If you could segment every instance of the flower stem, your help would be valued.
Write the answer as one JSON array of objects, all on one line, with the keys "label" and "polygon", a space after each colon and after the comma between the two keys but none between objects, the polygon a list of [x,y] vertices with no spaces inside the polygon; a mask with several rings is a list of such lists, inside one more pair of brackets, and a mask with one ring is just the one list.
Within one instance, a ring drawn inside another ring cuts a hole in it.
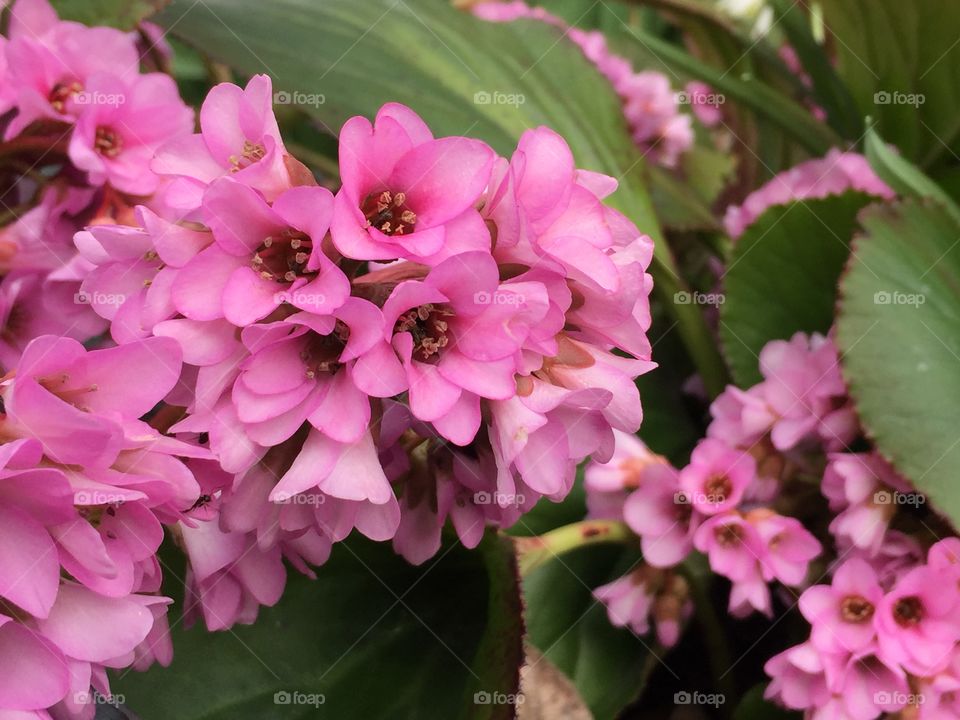
[{"label": "flower stem", "polygon": [[701,572],[689,562],[680,567],[688,582],[698,624],[702,630],[710,665],[717,689],[724,697],[725,701],[722,706],[728,715],[732,708],[736,695],[736,684],[732,671],[734,663],[725,634],[708,592],[706,584],[710,576]]},{"label": "flower stem", "polygon": [[588,545],[611,542],[629,542],[635,537],[624,522],[611,520],[585,520],[558,528],[539,536],[514,538],[518,557],[518,566],[522,577],[528,575],[531,571],[557,556]]}]

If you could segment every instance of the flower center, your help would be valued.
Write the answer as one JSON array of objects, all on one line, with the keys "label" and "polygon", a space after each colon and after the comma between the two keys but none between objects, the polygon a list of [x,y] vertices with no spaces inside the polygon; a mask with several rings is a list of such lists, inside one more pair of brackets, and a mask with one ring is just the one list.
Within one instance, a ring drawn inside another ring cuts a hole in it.
[{"label": "flower center", "polygon": [[348,325],[337,319],[333,332],[328,335],[322,335],[311,333],[311,337],[300,354],[301,359],[305,364],[307,378],[313,379],[322,374],[331,375],[337,372],[341,366],[339,359],[351,334]]},{"label": "flower center", "polygon": [[913,596],[908,596],[898,600],[893,609],[894,618],[901,627],[912,627],[918,625],[923,618],[923,606],[920,598]]},{"label": "flower center", "polygon": [[112,128],[105,126],[99,126],[96,130],[94,144],[94,149],[101,155],[110,158],[114,158],[118,156],[123,147],[123,141],[120,135]]},{"label": "flower center", "polygon": [[48,100],[52,108],[58,113],[63,114],[66,109],[66,103],[74,96],[83,91],[83,86],[77,81],[68,81],[64,80],[57,83],[52,87],[48,95]]},{"label": "flower center", "polygon": [[312,247],[312,240],[305,234],[299,231],[287,228],[276,237],[270,236],[265,239],[254,254],[251,262],[253,269],[266,279],[278,282],[292,282],[300,277],[310,274],[306,269]]},{"label": "flower center", "polygon": [[407,311],[398,318],[394,330],[395,334],[409,332],[414,339],[413,358],[423,362],[428,362],[449,344],[448,330],[450,326],[445,318],[453,316],[453,312],[446,308],[430,304],[426,304]]},{"label": "flower center", "polygon": [[707,497],[708,502],[715,503],[722,503],[732,494],[732,484],[726,475],[715,475],[707,478],[704,484],[704,492]]},{"label": "flower center", "polygon": [[417,216],[406,204],[406,195],[402,192],[392,193],[386,190],[379,193],[372,193],[368,195],[362,204],[361,209],[367,221],[367,226],[375,227],[386,235],[403,235],[413,231],[417,221]]},{"label": "flower center", "polygon": [[232,173],[238,172],[263,159],[266,153],[264,146],[259,143],[254,143],[248,140],[244,140],[243,148],[240,155],[231,155],[228,159],[230,163]]},{"label": "flower center", "polygon": [[852,623],[862,623],[870,620],[874,613],[874,608],[873,604],[863,597],[858,595],[851,595],[844,598],[841,603],[840,608],[841,616],[844,621]]},{"label": "flower center", "polygon": [[736,524],[729,524],[720,526],[715,529],[715,536],[719,544],[727,547],[735,545],[740,543],[742,538],[743,532],[741,526]]}]

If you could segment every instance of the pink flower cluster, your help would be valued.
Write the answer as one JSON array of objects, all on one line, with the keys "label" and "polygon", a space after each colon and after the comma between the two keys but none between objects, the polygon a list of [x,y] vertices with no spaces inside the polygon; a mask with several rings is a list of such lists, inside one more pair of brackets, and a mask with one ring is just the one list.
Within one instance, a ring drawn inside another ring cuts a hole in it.
[{"label": "pink flower cluster", "polygon": [[[695,549],[706,555],[712,571],[732,581],[728,611],[739,618],[754,611],[772,614],[770,582],[777,581],[789,587],[801,587],[807,579],[810,562],[821,554],[821,543],[796,519],[776,510],[786,477],[811,463],[806,457],[813,448],[845,448],[859,431],[839,371],[833,342],[816,334],[810,337],[798,333],[788,341],[772,341],[761,351],[760,368],[765,380],[746,391],[730,386],[713,404],[708,436],[695,446],[688,464],[678,471],[665,458],[652,454],[638,438],[618,432],[616,449],[609,463],[591,463],[585,475],[590,516],[623,520],[639,538],[645,565],[663,570],[677,567]],[[613,624],[623,625],[621,613],[608,604]],[[636,613],[649,614],[650,606],[634,605]],[[597,597],[609,603],[609,589],[600,590]],[[637,616],[631,625],[644,627]]]},{"label": "pink flower cluster", "polygon": [[160,595],[161,569],[156,553],[164,536],[163,525],[190,521],[185,514],[200,492],[193,473],[182,457],[199,464],[212,464],[208,450],[165,436],[139,419],[166,396],[181,376],[181,354],[176,342],[162,337],[89,353],[73,339],[45,335],[30,342],[16,371],[0,380],[0,426],[5,440],[0,450],[0,650],[4,671],[0,679],[0,716],[14,718],[93,718],[95,708],[91,686],[104,697],[111,696],[106,668],[145,668],[153,662],[170,663],[172,651],[165,617],[170,600]]},{"label": "pink flower cluster", "polygon": [[30,340],[46,332],[85,341],[105,330],[104,321],[90,310],[88,298],[77,293],[80,281],[89,268],[73,248],[73,234],[86,225],[128,221],[133,195],[141,203],[158,188],[159,179],[148,166],[155,150],[168,139],[191,132],[194,114],[180,99],[174,79],[160,72],[142,72],[136,34],[59,20],[46,0],[18,0],[9,8],[9,35],[0,38],[0,196],[15,221],[0,230],[0,318],[3,332],[0,341],[0,366],[10,369]]},{"label": "pink flower cluster", "polygon": [[[495,22],[508,22],[520,19],[535,19],[561,29],[566,37],[579,47],[585,56],[611,84],[622,101],[623,109],[633,140],[653,162],[671,168],[676,166],[681,155],[693,146],[694,138],[691,115],[680,112],[678,100],[682,95],[673,90],[669,80],[664,74],[654,71],[635,72],[628,60],[610,51],[603,33],[596,31],[585,31],[568,25],[560,18],[539,7],[533,7],[520,0],[506,2],[482,2],[471,7],[471,11],[480,18]],[[716,120],[715,107],[707,107],[702,115],[709,122]],[[700,93],[706,86],[694,85],[687,88],[689,93]],[[695,111],[699,117],[701,112],[698,106]]]},{"label": "pink flower cluster", "polygon": [[207,444],[219,462],[220,470],[197,476],[209,520],[179,530],[190,560],[191,601],[212,629],[254,620],[258,605],[275,603],[284,584],[284,557],[303,572],[325,560],[331,545],[355,530],[377,541],[392,540],[398,553],[418,564],[436,553],[448,517],[466,547],[477,545],[487,525],[510,526],[542,497],[560,501],[572,486],[576,464],[592,453],[609,458],[616,430],[635,433],[642,419],[635,377],[653,367],[648,343],[651,240],[602,200],[617,187],[612,178],[576,168],[569,148],[560,136],[544,127],[525,132],[511,157],[500,157],[485,143],[464,137],[435,137],[413,110],[397,104],[384,105],[374,120],[352,117],[339,134],[341,188],[334,196],[287,154],[272,111],[270,79],[257,75],[243,88],[224,83],[212,89],[200,112],[200,131],[161,147],[151,167],[165,179],[163,201],[187,221],[170,220],[145,207],[136,209],[140,227],[92,227],[75,238],[83,258],[95,267],[82,286],[92,297],[121,297],[122,303],[92,306],[109,321],[116,343],[137,343],[150,336],[176,340],[184,352],[182,381],[167,402],[186,408],[169,430]]},{"label": "pink flower cluster", "polygon": [[887,199],[895,198],[895,193],[875,174],[864,156],[834,148],[822,158],[805,161],[777,175],[761,187],[749,194],[741,205],[728,207],[724,219],[725,229],[731,238],[739,238],[751,224],[771,206],[791,203],[798,200],[823,198],[853,190]]}]

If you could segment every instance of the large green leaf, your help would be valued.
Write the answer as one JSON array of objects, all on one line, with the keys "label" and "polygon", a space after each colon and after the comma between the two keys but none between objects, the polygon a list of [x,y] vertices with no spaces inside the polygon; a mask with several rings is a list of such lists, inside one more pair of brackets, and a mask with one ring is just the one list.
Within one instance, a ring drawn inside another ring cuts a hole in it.
[{"label": "large green leaf", "polygon": [[[316,717],[364,720],[399,718],[497,720],[513,717],[514,707],[507,703],[474,703],[475,692],[516,694],[522,660],[520,599],[514,559],[509,541],[490,534],[477,551],[469,552],[460,547],[441,551],[439,557],[416,569],[395,555],[388,545],[352,540],[339,544],[315,581],[293,573],[279,605],[263,610],[254,626],[238,626],[229,632],[209,633],[200,627],[174,630],[175,659],[170,668],[154,668],[145,673],[126,673],[112,685],[115,693],[124,695],[128,707],[144,720],[263,720]],[[323,700],[322,704],[277,704],[297,693]]]},{"label": "large green leaf", "polygon": [[838,55],[838,71],[853,95],[862,115],[870,115],[878,119],[880,134],[900,148],[906,157],[927,168],[940,157],[949,158],[960,148],[960,77],[960,18],[954,0],[824,0],[822,4],[827,28],[834,36],[834,46]]},{"label": "large green leaf", "polygon": [[642,158],[627,133],[618,98],[573,44],[563,40],[559,30],[531,20],[505,24],[488,23],[456,9],[443,0],[274,0],[268,4],[258,0],[176,0],[156,19],[175,34],[243,73],[265,72],[273,77],[277,89],[289,92],[291,100],[303,99],[301,107],[335,133],[346,119],[359,113],[371,118],[385,101],[405,102],[419,112],[438,135],[466,134],[484,139],[500,153],[509,153],[524,130],[544,123],[567,138],[581,166],[619,177],[624,187],[615,197],[621,208],[648,233],[657,234],[647,194],[642,187]]},{"label": "large green leaf", "polygon": [[724,279],[725,302],[721,306],[721,339],[733,375],[738,384],[745,387],[760,381],[758,355],[765,344],[774,339],[787,338],[798,331],[825,333],[832,325],[837,282],[849,254],[849,244],[856,226],[856,213],[870,201],[870,197],[857,192],[821,199],[805,200],[772,207],[757,219],[738,240]]},{"label": "large green leaf", "polygon": [[533,571],[524,581],[524,593],[528,609],[529,640],[572,680],[597,720],[610,720],[641,694],[646,679],[659,662],[660,651],[651,637],[638,638],[626,629],[613,627],[608,620],[605,609],[592,595],[593,589],[622,575],[635,565],[639,557],[638,551],[612,545],[580,548]]},{"label": "large green leaf", "polygon": [[913,199],[895,205],[873,206],[860,216],[865,232],[855,241],[855,258],[842,282],[837,341],[842,354],[843,371],[864,427],[880,451],[956,524],[960,526],[960,440],[957,433],[960,426],[960,283],[960,226],[943,207],[932,202]]},{"label": "large green leaf", "polygon": [[62,19],[75,21],[90,25],[108,25],[126,30],[133,29],[140,22],[166,5],[166,0],[52,0],[52,4]]}]

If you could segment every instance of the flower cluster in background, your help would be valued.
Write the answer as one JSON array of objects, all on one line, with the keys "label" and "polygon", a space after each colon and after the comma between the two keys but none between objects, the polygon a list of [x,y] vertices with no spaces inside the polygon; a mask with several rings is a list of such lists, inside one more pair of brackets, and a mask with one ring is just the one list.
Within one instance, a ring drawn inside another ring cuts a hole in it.
[{"label": "flower cluster in background", "polygon": [[[652,71],[635,72],[630,62],[609,49],[605,36],[600,31],[587,31],[569,26],[560,18],[539,7],[533,7],[520,0],[509,2],[481,2],[471,8],[472,12],[483,19],[495,22],[507,22],[519,19],[535,19],[563,30],[564,36],[577,45],[586,57],[611,84],[623,103],[623,109],[633,139],[650,161],[672,168],[676,166],[681,155],[693,147],[694,135],[691,116],[680,111],[679,98],[685,95],[672,89],[669,78],[660,72]],[[719,110],[716,106],[693,102],[694,113],[708,124],[716,123]],[[690,83],[686,92],[698,98],[709,93],[709,88],[701,83]]]},{"label": "flower cluster in background", "polygon": [[[688,594],[679,605],[670,595],[683,579],[682,564],[694,549],[705,555],[713,572],[731,580],[729,612],[737,617],[756,611],[772,615],[770,581],[803,591],[783,597],[813,626],[809,640],[770,659],[765,668],[773,678],[766,695],[813,717],[847,717],[868,720],[912,706],[922,718],[956,712],[960,628],[955,615],[960,602],[960,538],[946,537],[924,551],[937,520],[925,516],[925,499],[866,444],[840,375],[836,349],[829,338],[799,333],[788,341],[771,341],[759,355],[763,381],[745,391],[731,386],[713,402],[707,436],[693,450],[689,464],[678,471],[635,437],[618,432],[616,449],[609,463],[590,463],[585,476],[590,517],[623,520],[638,537],[644,562],[626,576],[595,590],[613,623],[645,634],[654,620],[659,641],[667,647],[676,642],[691,610]],[[827,528],[817,525],[820,508],[832,517]],[[817,559],[820,577],[809,571]]]},{"label": "flower cluster in background", "polygon": [[[154,151],[169,138],[191,133],[194,112],[181,101],[173,78],[159,72],[142,72],[138,34],[59,20],[45,0],[19,0],[11,7],[8,37],[0,37],[0,108],[4,163],[0,176],[0,196],[6,215],[17,220],[0,228],[0,315],[3,331],[0,341],[0,365],[10,370],[29,340],[47,332],[84,341],[101,333],[105,325],[78,291],[80,281],[89,269],[73,247],[73,233],[87,225],[130,222],[134,204],[149,202],[160,181],[149,166]],[[163,52],[162,46],[148,49],[148,53]]]}]

